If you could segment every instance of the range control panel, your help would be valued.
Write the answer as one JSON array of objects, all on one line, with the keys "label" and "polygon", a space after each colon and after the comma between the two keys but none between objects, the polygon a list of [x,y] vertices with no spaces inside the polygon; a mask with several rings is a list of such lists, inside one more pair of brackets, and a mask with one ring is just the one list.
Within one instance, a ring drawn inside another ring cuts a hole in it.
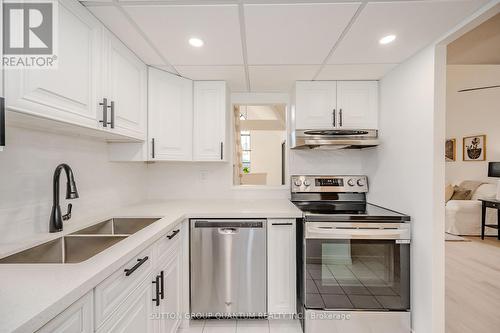
[{"label": "range control panel", "polygon": [[368,180],[366,176],[355,175],[347,176],[314,176],[296,175],[291,177],[291,189],[293,193],[306,192],[346,192],[357,193],[361,192],[363,193],[368,192]]}]

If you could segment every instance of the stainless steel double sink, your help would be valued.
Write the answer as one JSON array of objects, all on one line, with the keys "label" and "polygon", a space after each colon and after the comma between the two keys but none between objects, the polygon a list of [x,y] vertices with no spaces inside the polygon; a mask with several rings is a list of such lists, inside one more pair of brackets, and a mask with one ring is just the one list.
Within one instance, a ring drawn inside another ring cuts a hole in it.
[{"label": "stainless steel double sink", "polygon": [[67,235],[0,259],[0,264],[9,264],[22,263],[26,264],[49,263],[80,263],[90,258],[142,229],[159,220],[159,218],[113,218]]}]

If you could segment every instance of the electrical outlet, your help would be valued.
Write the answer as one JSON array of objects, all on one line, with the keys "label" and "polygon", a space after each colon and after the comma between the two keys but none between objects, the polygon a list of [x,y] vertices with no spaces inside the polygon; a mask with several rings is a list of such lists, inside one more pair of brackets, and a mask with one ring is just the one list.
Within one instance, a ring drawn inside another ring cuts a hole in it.
[{"label": "electrical outlet", "polygon": [[209,174],[210,173],[206,170],[202,170],[200,173],[200,179],[202,182],[206,182],[208,178]]}]

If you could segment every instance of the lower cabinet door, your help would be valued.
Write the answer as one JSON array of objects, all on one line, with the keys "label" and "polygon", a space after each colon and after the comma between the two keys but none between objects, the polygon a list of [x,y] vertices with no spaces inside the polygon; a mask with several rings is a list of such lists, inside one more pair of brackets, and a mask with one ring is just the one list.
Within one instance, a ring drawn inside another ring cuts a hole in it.
[{"label": "lower cabinet door", "polygon": [[267,227],[268,247],[268,312],[272,314],[291,314],[296,312],[296,238],[295,219],[268,219]]},{"label": "lower cabinet door", "polygon": [[159,310],[161,314],[161,318],[159,328],[161,333],[175,333],[180,325],[181,319],[181,292],[182,288],[181,279],[181,262],[182,258],[180,245],[178,248],[173,251],[171,256],[161,266],[164,278],[164,293]]},{"label": "lower cabinet door", "polygon": [[94,332],[93,321],[93,292],[91,291],[74,303],[44,326],[37,332],[41,333],[89,333]]},{"label": "lower cabinet door", "polygon": [[99,328],[98,333],[112,332],[129,333],[151,333],[156,331],[155,326],[158,326],[158,321],[155,316],[155,308],[153,300],[155,294],[153,290],[156,287],[152,284],[153,278],[146,278],[138,287],[120,306],[116,312]]}]

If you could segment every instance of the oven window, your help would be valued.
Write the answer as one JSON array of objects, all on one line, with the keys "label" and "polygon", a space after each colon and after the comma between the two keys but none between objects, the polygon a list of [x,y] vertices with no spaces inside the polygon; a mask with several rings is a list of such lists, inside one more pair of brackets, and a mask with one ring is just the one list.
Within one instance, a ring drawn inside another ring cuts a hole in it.
[{"label": "oven window", "polygon": [[386,310],[397,311],[408,310],[410,301],[409,276],[410,267],[409,262],[409,244],[398,244],[393,240],[329,240],[307,239],[305,257],[306,265],[305,307],[311,309],[324,309],[369,310],[377,311]]}]

